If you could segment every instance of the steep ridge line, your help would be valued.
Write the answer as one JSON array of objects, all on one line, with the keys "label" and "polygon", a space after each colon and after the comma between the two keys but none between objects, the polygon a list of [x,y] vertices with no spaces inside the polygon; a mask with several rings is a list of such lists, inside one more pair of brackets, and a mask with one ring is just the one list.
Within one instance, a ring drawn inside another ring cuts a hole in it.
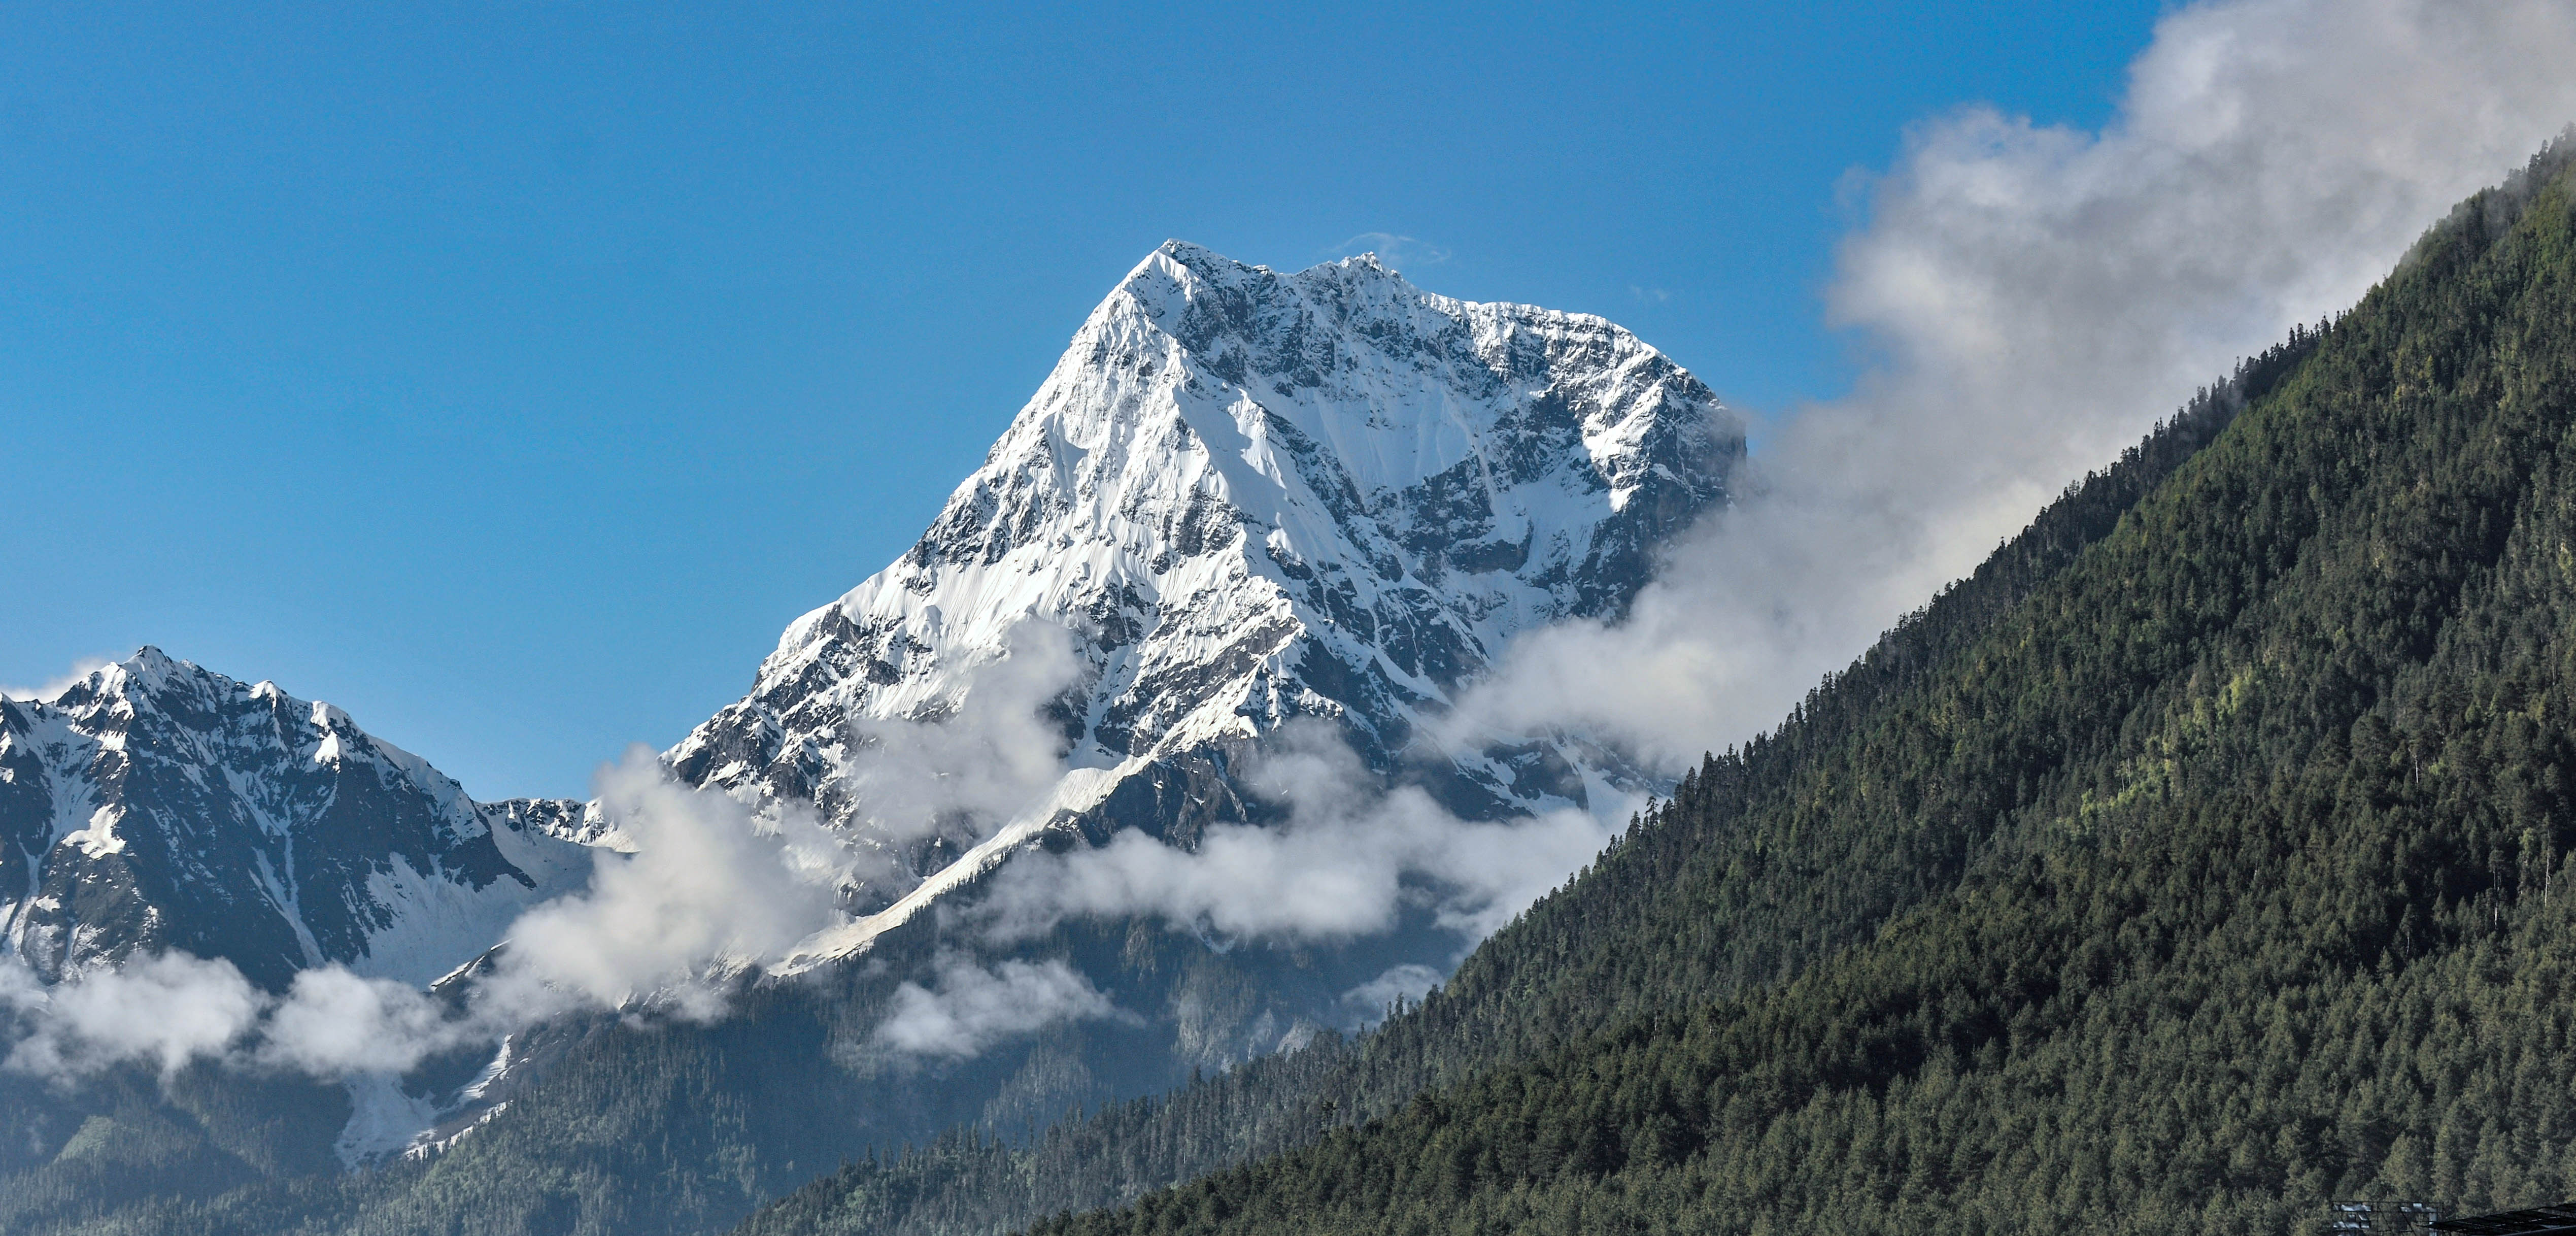
[{"label": "steep ridge line", "polygon": [[0,911],[0,957],[22,960],[44,978],[172,948],[231,962],[255,982],[279,991],[301,970],[329,963],[424,985],[485,950],[519,910],[580,885],[590,869],[578,804],[543,799],[481,804],[423,760],[361,730],[343,710],[292,698],[271,683],[246,684],[147,647],[68,686],[52,701],[0,700]]}]

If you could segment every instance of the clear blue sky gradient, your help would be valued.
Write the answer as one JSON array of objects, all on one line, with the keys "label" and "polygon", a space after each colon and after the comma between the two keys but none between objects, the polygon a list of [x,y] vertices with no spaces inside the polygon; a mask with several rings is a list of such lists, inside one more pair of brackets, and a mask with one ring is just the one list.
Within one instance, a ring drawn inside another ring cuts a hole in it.
[{"label": "clear blue sky gradient", "polygon": [[10,5],[0,25],[0,466],[11,516],[0,542],[0,682],[31,684],[141,644],[346,707],[371,731],[424,755],[480,797],[585,793],[591,769],[634,741],[664,746],[741,691],[787,621],[853,586],[907,547],[1041,379],[1085,313],[1150,247],[1173,235],[1282,269],[1331,258],[1363,232],[1416,237],[1400,266],[1431,290],[1600,313],[1630,326],[1752,410],[1842,390],[1852,361],[1821,318],[1834,241],[1856,223],[1846,173],[1887,169],[1909,124],[1975,101],[2091,129],[2108,119],[2159,3],[1858,5],[1220,6],[1001,9],[509,4],[424,6]]}]

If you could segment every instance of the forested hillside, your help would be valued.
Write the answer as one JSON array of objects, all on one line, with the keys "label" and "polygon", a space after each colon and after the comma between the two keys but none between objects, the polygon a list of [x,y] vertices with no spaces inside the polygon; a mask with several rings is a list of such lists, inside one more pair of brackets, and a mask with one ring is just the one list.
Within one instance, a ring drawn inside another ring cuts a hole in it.
[{"label": "forested hillside", "polygon": [[[1317,1144],[1108,1211],[1042,1223],[1044,1233],[1410,1231],[2319,1231],[2329,1196],[2418,1198],[2455,1213],[2561,1199],[2576,1188],[2576,904],[2558,893],[2576,817],[2576,221],[2564,151],[2465,205],[2232,424],[2059,572],[1912,674],[1886,649],[1826,690],[1769,741],[1710,762],[1630,842],[1460,973],[1457,1000],[1499,989],[1544,1019],[1632,1009],[1622,1023],[1433,1092]],[[1665,980],[1721,997],[1682,1012],[1628,994]],[[1884,907],[1896,912],[1854,947],[1836,948]]]}]

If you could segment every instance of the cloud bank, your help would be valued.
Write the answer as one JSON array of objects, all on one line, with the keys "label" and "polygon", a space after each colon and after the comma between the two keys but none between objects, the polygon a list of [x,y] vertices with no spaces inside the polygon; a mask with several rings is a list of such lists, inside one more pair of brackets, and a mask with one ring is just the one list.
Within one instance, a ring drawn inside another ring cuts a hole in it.
[{"label": "cloud bank", "polygon": [[455,1001],[334,964],[301,972],[282,996],[256,989],[230,962],[175,954],[140,957],[44,986],[15,958],[0,963],[0,1005],[21,1028],[0,1066],[65,1079],[131,1061],[156,1065],[167,1075],[200,1058],[330,1078],[407,1071],[431,1054],[476,1041],[489,1042],[545,1018],[571,1012],[646,1007],[665,1015],[704,1021],[722,1015],[724,981],[745,969],[775,960],[798,941],[841,920],[836,898],[850,871],[848,850],[806,811],[755,812],[728,796],[673,783],[651,752],[640,747],[598,776],[599,804],[634,850],[600,850],[589,889],[530,908]]},{"label": "cloud bank", "polygon": [[1297,727],[1247,773],[1248,788],[1288,809],[1285,820],[1267,825],[1214,825],[1205,831],[1196,850],[1184,851],[1137,831],[1120,832],[1103,846],[1020,856],[997,873],[981,912],[987,936],[1002,943],[1040,935],[1065,918],[1146,916],[1232,939],[1337,940],[1386,932],[1408,904],[1430,908],[1436,922],[1475,940],[1489,934],[1603,849],[1611,834],[1591,813],[1574,809],[1494,824],[1459,820],[1417,787],[1378,788],[1374,777],[1347,745],[1318,727]]},{"label": "cloud bank", "polygon": [[1643,756],[1670,769],[1771,726],[1813,685],[2021,527],[2069,482],[2107,461],[2242,358],[2357,300],[2450,205],[2517,167],[2576,115],[2576,10],[2554,0],[2467,4],[2396,0],[2246,0],[2185,6],[2165,18],[2131,72],[2117,117],[2099,133],[2043,126],[1984,107],[1965,108],[1915,127],[1897,167],[1865,185],[1869,220],[1842,244],[1828,311],[1874,358],[1849,396],[1796,409],[1775,423],[1740,503],[1681,545],[1622,626],[1579,622],[1526,635],[1462,712],[1462,724],[1514,732],[1561,727],[1623,737]]}]

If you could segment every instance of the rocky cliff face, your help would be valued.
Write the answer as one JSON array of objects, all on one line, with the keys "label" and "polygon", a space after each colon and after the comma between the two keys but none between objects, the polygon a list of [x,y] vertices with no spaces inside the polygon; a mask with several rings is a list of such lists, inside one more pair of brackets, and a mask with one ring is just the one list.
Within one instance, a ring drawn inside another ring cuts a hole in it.
[{"label": "rocky cliff face", "polygon": [[423,984],[482,952],[525,905],[581,884],[591,864],[573,837],[580,828],[581,805],[540,800],[481,805],[420,759],[368,735],[336,707],[294,699],[266,681],[250,686],[148,648],[42,702],[0,699],[0,952],[16,953],[49,980],[69,969],[168,948],[231,961],[255,982],[276,990],[302,968],[337,961],[361,973]]},{"label": "rocky cliff face", "polygon": [[[668,753],[683,778],[769,797],[811,800],[845,822],[859,814],[846,769],[870,722],[946,717],[1032,627],[1064,633],[1073,656],[1047,713],[1082,787],[1052,804],[1099,827],[1135,826],[1189,834],[1192,816],[1239,814],[1227,765],[1232,755],[1298,717],[1332,724],[1380,771],[1416,777],[1470,817],[1586,799],[1586,771],[1543,743],[1458,751],[1426,744],[1423,731],[1515,632],[1568,617],[1619,614],[1649,575],[1657,543],[1726,499],[1728,476],[1744,452],[1740,424],[1698,379],[1620,327],[1596,317],[1433,296],[1366,256],[1286,275],[1172,241],[1137,266],[1087,319],[1048,379],[911,552],[849,593],[793,623],[745,696]],[[878,904],[957,860],[953,836],[909,852]]]}]

